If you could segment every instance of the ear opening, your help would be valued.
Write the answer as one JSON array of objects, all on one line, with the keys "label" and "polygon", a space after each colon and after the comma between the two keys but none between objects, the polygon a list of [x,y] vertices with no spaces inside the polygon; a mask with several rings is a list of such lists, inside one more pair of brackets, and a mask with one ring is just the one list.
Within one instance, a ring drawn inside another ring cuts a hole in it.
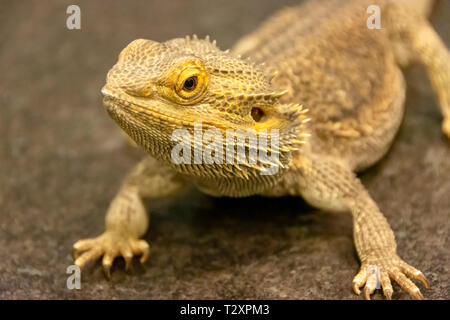
[{"label": "ear opening", "polygon": [[253,107],[251,110],[251,115],[254,121],[257,122],[264,122],[266,118],[266,114],[265,113],[261,108],[257,107]]}]

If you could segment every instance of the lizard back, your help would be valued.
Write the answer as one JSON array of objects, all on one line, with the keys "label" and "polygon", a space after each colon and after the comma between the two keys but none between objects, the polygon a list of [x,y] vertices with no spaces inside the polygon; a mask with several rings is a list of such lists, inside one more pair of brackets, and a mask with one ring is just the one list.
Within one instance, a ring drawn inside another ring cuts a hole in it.
[{"label": "lizard back", "polygon": [[[368,16],[366,9],[372,1],[311,1],[299,6],[285,9],[276,14],[254,32],[242,39],[234,48],[235,52],[248,56],[260,63],[264,62],[271,71],[276,73],[272,81],[278,88],[290,90],[282,99],[285,103],[299,103],[309,109],[312,120],[312,148],[346,159],[355,170],[365,169],[384,155],[393,139],[402,119],[405,87],[402,74],[396,64],[394,54],[390,48],[387,29],[369,29],[366,24]],[[372,157],[367,157],[368,151]]]}]

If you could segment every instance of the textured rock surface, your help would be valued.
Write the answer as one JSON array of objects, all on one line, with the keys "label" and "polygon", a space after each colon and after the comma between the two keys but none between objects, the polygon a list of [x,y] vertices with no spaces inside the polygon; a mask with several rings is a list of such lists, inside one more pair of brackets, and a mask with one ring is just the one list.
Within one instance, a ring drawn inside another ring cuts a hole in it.
[{"label": "textured rock surface", "polygon": [[[78,1],[82,10],[82,31],[68,31],[65,25],[67,1],[2,1],[0,13],[0,226],[0,299],[32,298],[36,299],[57,298],[103,299],[118,298],[231,298],[360,299],[351,292],[351,280],[359,266],[352,240],[352,226],[350,215],[322,212],[309,207],[300,199],[288,198],[211,199],[193,190],[174,198],[150,203],[153,212],[150,231],[145,237],[152,246],[152,256],[143,267],[136,260],[131,275],[123,271],[123,260],[116,261],[111,282],[105,280],[99,263],[89,265],[82,273],[82,289],[71,291],[66,288],[66,267],[71,264],[71,246],[78,239],[98,235],[103,229],[104,214],[124,175],[143,154],[139,151],[130,149],[102,107],[100,92],[107,71],[114,64],[121,49],[132,40],[140,37],[161,41],[188,34],[211,35],[222,48],[228,48],[240,36],[248,32],[277,8],[296,1],[113,1]],[[386,215],[395,232],[401,257],[424,272],[433,286],[423,294],[430,299],[450,299],[450,267],[449,240],[450,218],[450,144],[440,133],[440,115],[423,68],[411,67],[406,72],[408,84],[406,117],[392,150],[382,162],[362,175],[363,181]],[[450,6],[442,0],[431,20],[450,45]],[[409,299],[395,284],[394,298]]]}]

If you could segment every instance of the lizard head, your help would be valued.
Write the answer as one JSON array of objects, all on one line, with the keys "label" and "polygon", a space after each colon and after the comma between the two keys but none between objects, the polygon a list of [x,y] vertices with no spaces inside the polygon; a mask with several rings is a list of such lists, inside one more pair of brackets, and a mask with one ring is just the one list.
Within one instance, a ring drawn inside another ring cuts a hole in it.
[{"label": "lizard head", "polygon": [[[156,158],[172,162],[172,152],[179,142],[174,136],[177,130],[194,135],[195,126],[201,124],[201,133],[210,129],[222,135],[224,144],[226,135],[233,130],[234,141],[245,133],[252,132],[259,138],[265,133],[269,140],[273,137],[272,132],[277,132],[279,144],[276,148],[268,151],[278,155],[277,164],[283,166],[288,162],[290,153],[298,148],[303,136],[302,123],[307,119],[301,106],[280,103],[280,97],[286,92],[278,92],[271,84],[271,76],[264,71],[264,67],[253,63],[227,51],[223,51],[207,39],[199,39],[195,36],[175,39],[162,43],[141,39],[133,41],[120,53],[118,61],[108,73],[106,85],[102,89],[104,105],[111,116],[129,136]],[[247,162],[236,164],[218,165],[216,161],[208,170],[204,170],[200,173],[210,177],[229,176],[248,179],[248,174],[254,173],[264,165],[263,161],[251,164]],[[199,164],[171,164],[181,172],[200,174],[197,171]],[[207,141],[203,138],[198,141],[191,141],[186,146],[205,148],[214,141]],[[247,138],[243,140],[247,151],[252,148]],[[223,152],[223,163],[227,162]]]}]

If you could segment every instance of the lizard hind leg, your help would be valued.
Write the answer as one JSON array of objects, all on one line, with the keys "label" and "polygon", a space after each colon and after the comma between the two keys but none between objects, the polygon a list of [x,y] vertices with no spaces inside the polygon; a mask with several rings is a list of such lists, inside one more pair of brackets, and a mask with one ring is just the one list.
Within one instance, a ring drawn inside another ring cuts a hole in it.
[{"label": "lizard hind leg", "polygon": [[416,61],[422,63],[425,67],[433,88],[438,99],[443,118],[442,129],[445,135],[450,138],[450,52],[431,25],[426,19],[425,15],[410,7],[406,4],[389,2],[386,12],[387,27],[397,60],[400,64],[404,65],[412,61]]}]

